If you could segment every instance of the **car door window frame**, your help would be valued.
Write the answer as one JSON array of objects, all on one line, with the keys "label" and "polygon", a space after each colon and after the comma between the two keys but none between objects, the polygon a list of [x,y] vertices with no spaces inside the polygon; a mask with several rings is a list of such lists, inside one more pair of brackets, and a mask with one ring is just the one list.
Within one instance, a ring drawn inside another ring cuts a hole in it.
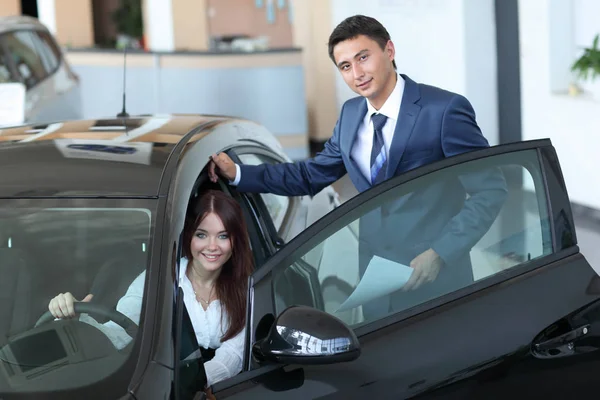
[{"label": "car door window frame", "polygon": [[[222,184],[221,190],[233,197],[240,205],[244,214],[247,219],[247,227],[248,229],[256,266],[255,267],[265,262],[274,252],[268,232],[266,231],[265,222],[261,221],[261,217],[256,211],[256,207],[252,205],[249,198],[243,193],[239,192],[233,187]],[[256,252],[260,247],[260,252],[257,256]]]},{"label": "car door window frame", "polygon": [[[361,206],[385,192],[433,172],[468,162],[526,150],[537,150],[539,168],[542,173],[542,181],[546,190],[535,194],[544,197],[552,236],[552,253],[540,257],[518,267],[510,269],[447,294],[413,308],[395,313],[379,320],[358,327],[354,330],[359,337],[406,319],[427,310],[443,305],[520,275],[524,274],[578,252],[570,210],[570,205],[560,170],[551,170],[556,154],[548,139],[503,145],[467,153],[447,159],[407,172],[356,196],[301,233],[298,238],[282,249],[252,275],[252,290],[254,294],[253,313],[257,318],[270,313],[275,315],[274,294],[272,280],[274,271],[282,268],[286,268],[296,261],[294,256],[299,248],[307,246],[311,243],[318,243],[340,228],[339,219],[349,222],[360,216]],[[558,244],[555,222],[557,210],[553,210],[553,206],[566,211],[566,217],[572,239],[570,243]],[[256,339],[252,329],[249,338],[253,343]],[[258,320],[253,320],[253,329],[257,326]],[[555,191],[549,187],[554,180]]]},{"label": "car door window frame", "polygon": [[[10,60],[14,67],[18,81],[26,85],[27,90],[31,90],[47,80],[52,74],[47,71],[43,61],[43,56],[40,52],[39,46],[35,44],[34,34],[34,30],[26,28],[21,28],[3,32],[2,34],[4,41],[6,50]],[[17,32],[24,32],[31,35],[32,39],[31,39],[37,56],[39,57],[41,65],[45,72],[44,77],[36,81],[34,84],[30,85],[24,82],[24,78],[21,74],[17,67],[13,58],[12,57],[10,48],[6,42],[6,35],[19,33]]]},{"label": "car door window frame", "polygon": [[[53,47],[53,43],[49,42],[51,39],[45,31],[39,30],[31,30],[31,34],[34,38],[34,45],[40,54],[42,58],[43,64],[45,59],[49,63],[54,64],[49,66],[47,70],[48,76],[53,75],[59,69],[60,65],[60,58]],[[51,63],[52,59],[54,59],[54,63]],[[42,37],[46,35],[46,39]]]},{"label": "car door window frame", "polygon": [[[254,205],[256,212],[260,215],[267,215],[270,217],[262,219],[266,229],[270,234],[273,239],[282,241],[279,243],[272,242],[275,251],[283,246],[282,238],[290,228],[290,224],[293,217],[293,212],[297,208],[300,201],[298,197],[287,197],[289,201],[280,229],[276,229],[274,222],[262,197],[259,194],[247,193],[244,195],[251,199],[249,203]],[[273,160],[273,164],[278,163],[285,163],[287,161],[266,149],[262,147],[252,146],[240,146],[229,150],[228,153],[232,158],[236,162],[243,164],[239,156],[248,154]]]},{"label": "car door window frame", "polygon": [[[263,245],[265,253],[264,262],[278,250],[277,239],[279,236],[269,218],[264,218],[268,213],[266,207],[259,205],[260,198],[251,194],[238,192],[239,200],[238,200],[248,211],[254,218],[253,219],[257,226],[257,230],[260,234],[259,240]],[[261,266],[256,264],[255,268],[259,268]]]},{"label": "car door window frame", "polygon": [[[261,208],[269,214],[269,221],[273,228],[280,236],[284,236],[290,228],[290,222],[293,216],[293,210],[295,210],[298,204],[299,200],[297,197],[284,196],[289,200],[289,202],[279,229],[276,228],[274,222],[261,195],[253,195],[258,197],[257,202]],[[263,148],[257,147],[241,147],[232,150],[236,157],[237,156],[238,160],[243,163],[239,157],[245,155],[253,155],[263,159],[266,158],[268,163],[272,164],[285,163],[287,161],[273,153]]]},{"label": "car door window frame", "polygon": [[9,48],[5,38],[6,34],[10,33],[12,31],[8,31],[0,34],[0,49],[6,58],[7,66],[10,73],[11,82],[17,82],[22,83],[20,75],[17,70],[14,61],[11,56]]}]

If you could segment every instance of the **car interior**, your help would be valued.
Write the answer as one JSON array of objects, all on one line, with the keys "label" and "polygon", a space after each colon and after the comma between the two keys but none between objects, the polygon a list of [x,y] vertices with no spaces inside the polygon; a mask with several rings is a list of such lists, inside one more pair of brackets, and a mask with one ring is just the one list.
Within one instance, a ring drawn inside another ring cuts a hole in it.
[{"label": "car interior", "polygon": [[[149,237],[150,222],[146,212],[127,212],[126,219],[120,210],[66,209],[40,209],[24,214],[18,211],[8,224],[2,226],[3,236],[8,238],[4,241],[3,254],[9,254],[9,260],[20,262],[23,267],[19,269],[18,277],[30,275],[30,284],[22,283],[22,287],[29,286],[30,296],[13,296],[15,300],[29,297],[31,302],[30,308],[22,313],[30,313],[30,323],[46,311],[49,300],[58,294],[69,291],[77,298],[82,298],[89,293],[94,294],[94,301],[117,305],[115,299],[119,299],[136,276],[145,269],[148,255],[146,248]],[[2,268],[10,268],[3,263]],[[18,284],[14,290],[20,289]]]},{"label": "car interior", "polygon": [[[105,309],[113,310],[133,280],[146,268],[151,227],[150,211],[145,209],[93,208],[36,208],[15,208],[4,210],[0,218],[0,269],[2,273],[0,311],[0,360],[12,387],[28,384],[32,387],[69,387],[66,369],[84,374],[85,361],[106,357],[107,361],[91,367],[110,374],[123,362],[130,346],[118,354],[105,335],[92,326],[78,321],[55,321],[36,326],[36,322],[47,312],[49,301],[56,295],[69,291],[79,300],[89,293],[94,294],[94,303]],[[108,313],[92,314],[98,323],[108,322]],[[87,374],[94,380],[103,378],[100,374]],[[109,355],[116,355],[111,362]]]}]

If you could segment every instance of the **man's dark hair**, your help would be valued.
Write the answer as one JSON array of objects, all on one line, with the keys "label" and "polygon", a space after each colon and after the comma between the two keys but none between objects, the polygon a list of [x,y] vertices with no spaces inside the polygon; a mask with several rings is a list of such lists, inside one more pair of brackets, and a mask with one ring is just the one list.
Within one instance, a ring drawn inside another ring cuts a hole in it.
[{"label": "man's dark hair", "polygon": [[[390,39],[390,35],[384,26],[374,18],[362,15],[356,15],[347,18],[339,24],[337,26],[330,35],[328,45],[329,55],[335,65],[335,59],[333,54],[334,48],[338,43],[364,35],[377,42],[382,50],[383,50]],[[393,66],[396,70],[396,64],[394,59],[393,62]]]}]

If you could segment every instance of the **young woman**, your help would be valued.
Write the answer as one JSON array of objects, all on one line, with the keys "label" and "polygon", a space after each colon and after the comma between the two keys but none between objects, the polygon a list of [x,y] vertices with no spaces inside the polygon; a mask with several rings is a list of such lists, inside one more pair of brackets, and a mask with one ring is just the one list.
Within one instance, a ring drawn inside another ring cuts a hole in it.
[{"label": "young woman", "polygon": [[[180,261],[180,272],[178,282],[184,293],[184,302],[196,334],[197,341],[202,350],[209,385],[238,374],[242,367],[245,333],[246,298],[248,278],[253,269],[253,260],[244,219],[239,204],[223,192],[211,190],[203,194],[196,205],[194,215],[188,217],[184,230],[183,243],[184,258]],[[133,281],[124,297],[119,300],[116,309],[139,324],[145,277],[144,271]],[[79,320],[95,326],[106,334],[117,348],[124,348],[132,339],[120,326],[111,321],[101,324],[85,314]],[[68,292],[51,299],[49,309],[55,318],[72,318],[77,316],[72,307],[77,300]],[[81,301],[92,301],[93,295],[89,294]]]}]

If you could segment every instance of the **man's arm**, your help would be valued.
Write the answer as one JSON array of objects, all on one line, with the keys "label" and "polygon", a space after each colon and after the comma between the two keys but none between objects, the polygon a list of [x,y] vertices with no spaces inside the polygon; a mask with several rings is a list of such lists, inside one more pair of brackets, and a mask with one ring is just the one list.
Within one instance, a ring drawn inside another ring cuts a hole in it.
[{"label": "man's arm", "polygon": [[334,129],[333,135],[325,144],[324,150],[317,154],[314,158],[293,163],[250,165],[240,165],[241,178],[237,186],[240,191],[246,192],[272,193],[277,195],[292,196],[314,195],[343,176],[346,172],[339,146],[340,125],[339,120]]},{"label": "man's arm", "polygon": [[346,172],[340,148],[341,124],[343,109],[334,129],[332,137],[326,143],[324,149],[312,159],[291,163],[252,165],[236,165],[226,154],[222,153],[211,156],[211,162],[209,166],[209,176],[214,183],[217,179],[217,172],[242,192],[269,193],[287,196],[295,196],[314,195],[343,176]]},{"label": "man's arm", "polygon": [[[470,251],[473,246],[484,236],[496,218],[507,196],[506,182],[500,169],[496,167],[459,176],[459,178],[465,190],[469,195],[465,202],[461,211],[450,220],[443,229],[437,240],[433,241],[432,248],[446,263],[451,263]],[[444,115],[442,125],[442,146],[445,156],[449,157],[489,146],[475,120],[475,112],[467,99],[457,94],[450,100]]]}]

